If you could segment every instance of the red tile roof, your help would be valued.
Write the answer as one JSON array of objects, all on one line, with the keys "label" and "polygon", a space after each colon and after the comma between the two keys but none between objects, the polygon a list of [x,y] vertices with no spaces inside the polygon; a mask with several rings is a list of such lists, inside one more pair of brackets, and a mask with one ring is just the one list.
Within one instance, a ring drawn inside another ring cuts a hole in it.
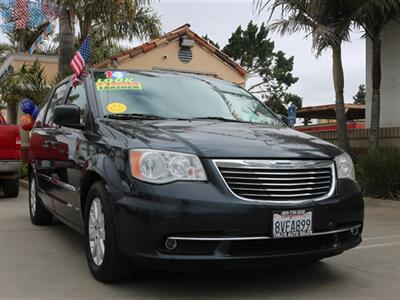
[{"label": "red tile roof", "polygon": [[[328,105],[324,105],[308,107],[303,108],[298,111],[297,116],[299,118],[303,118],[326,119],[336,119],[336,104],[330,104]],[[366,106],[363,104],[350,104],[346,103],[345,108],[347,120],[362,119],[366,118],[365,117],[365,112]]]},{"label": "red tile roof", "polygon": [[101,68],[112,64],[112,61],[120,62],[130,58],[132,58],[141,54],[146,53],[158,47],[166,44],[180,38],[180,37],[185,36],[193,39],[198,45],[207,50],[231,67],[242,76],[246,76],[247,71],[227,55],[220,50],[210,44],[204,39],[191,30],[190,29],[190,24],[186,24],[178,28],[155,39],[136,47],[122,52],[118,54],[113,56],[106,60],[97,64],[95,67]]}]

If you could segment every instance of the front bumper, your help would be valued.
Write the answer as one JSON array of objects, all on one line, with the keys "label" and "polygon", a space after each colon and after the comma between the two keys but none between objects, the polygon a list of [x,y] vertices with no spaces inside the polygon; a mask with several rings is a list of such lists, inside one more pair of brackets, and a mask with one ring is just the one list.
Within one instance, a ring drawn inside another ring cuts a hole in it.
[{"label": "front bumper", "polygon": [[265,267],[295,263],[303,263],[309,261],[313,261],[332,256],[337,255],[356,246],[361,243],[361,233],[352,234],[350,230],[339,233],[306,237],[302,238],[274,239],[249,239],[241,237],[233,240],[205,241],[193,240],[179,240],[177,248],[169,253],[164,252],[156,255],[137,255],[131,256],[136,262],[142,266],[158,269],[183,270],[238,269],[260,267]]},{"label": "front bumper", "polygon": [[0,161],[0,179],[12,179],[16,178],[19,173],[20,165],[20,161],[14,160],[10,160],[12,161]]},{"label": "front bumper", "polygon": [[[304,204],[283,203],[277,204],[244,201],[235,197],[221,184],[181,182],[157,186],[136,182],[132,189],[138,191],[128,195],[110,195],[113,199],[118,241],[121,253],[132,258],[137,263],[149,267],[175,269],[200,269],[260,266],[333,256],[358,245],[361,241],[364,212],[364,206],[361,191],[357,184],[349,180],[339,180],[335,195],[328,199]],[[273,211],[289,209],[313,209],[313,232],[318,234],[310,237],[281,239],[271,239]],[[170,238],[179,238],[177,247],[173,250],[168,250],[165,243]],[[357,233],[351,233],[352,228],[357,228]],[[192,240],[184,238],[189,236]]]}]

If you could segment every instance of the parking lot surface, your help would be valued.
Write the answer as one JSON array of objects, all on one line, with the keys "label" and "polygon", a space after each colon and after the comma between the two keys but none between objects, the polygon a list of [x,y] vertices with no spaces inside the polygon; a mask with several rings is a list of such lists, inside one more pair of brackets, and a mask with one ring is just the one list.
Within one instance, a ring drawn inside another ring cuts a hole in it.
[{"label": "parking lot surface", "polygon": [[360,246],[341,255],[315,264],[257,270],[221,272],[179,273],[148,271],[139,273],[132,281],[116,284],[102,284],[93,279],[87,268],[82,237],[67,227],[58,222],[49,227],[36,227],[31,225],[28,214],[27,191],[22,189],[19,198],[14,199],[0,198],[0,299],[121,299],[125,298],[136,299],[222,299],[281,299],[285,298],[300,299],[400,299],[400,208],[391,208],[367,206],[364,240]]}]

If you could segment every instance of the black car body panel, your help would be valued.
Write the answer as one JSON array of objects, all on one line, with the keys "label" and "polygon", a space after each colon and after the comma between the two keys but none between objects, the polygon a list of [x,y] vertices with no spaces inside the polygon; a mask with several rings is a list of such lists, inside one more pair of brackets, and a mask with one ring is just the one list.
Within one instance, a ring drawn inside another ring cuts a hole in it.
[{"label": "black car body panel", "polygon": [[213,121],[149,121],[133,123],[128,121],[108,121],[109,125],[131,139],[136,139],[151,148],[182,152],[192,153],[201,157],[218,158],[267,158],[333,159],[337,155],[341,153],[339,149],[321,140],[288,128],[279,128],[253,124]]},{"label": "black car body panel", "polygon": [[[242,264],[246,266],[251,264],[262,265],[262,260],[269,264],[279,258],[285,261],[293,259],[322,258],[340,253],[361,243],[364,210],[362,194],[357,182],[349,179],[337,179],[333,195],[321,201],[308,201],[272,203],[265,201],[246,201],[235,196],[227,186],[213,162],[214,159],[237,159],[332,160],[343,151],[321,140],[286,127],[275,127],[264,125],[214,120],[115,120],[103,117],[96,101],[92,74],[84,80],[85,92],[87,99],[87,111],[83,117],[86,129],[75,129],[48,124],[52,101],[61,104],[68,102],[68,95],[74,91],[68,80],[62,82],[42,110],[32,133],[30,152],[32,169],[38,181],[38,192],[46,207],[68,225],[83,233],[83,213],[87,192],[93,182],[100,180],[104,182],[113,210],[120,252],[147,266],[172,268],[176,266],[202,268],[209,262],[211,267]],[[129,150],[147,148],[194,154],[200,158],[207,176],[207,182],[191,182],[179,181],[166,184],[149,184],[131,177],[129,161]],[[272,212],[287,209],[311,209],[313,213],[313,233],[332,233],[311,238],[306,237],[292,241],[292,245],[287,244],[291,238],[271,242],[264,240],[258,242],[233,241],[228,238],[271,237]],[[175,252],[165,248],[165,240],[172,236],[200,238],[197,242],[182,242]],[[55,96],[58,88],[66,89],[59,99]],[[201,241],[210,237],[221,239],[217,241]],[[357,232],[351,235],[350,228],[357,228]],[[342,235],[339,230],[348,228]]]}]

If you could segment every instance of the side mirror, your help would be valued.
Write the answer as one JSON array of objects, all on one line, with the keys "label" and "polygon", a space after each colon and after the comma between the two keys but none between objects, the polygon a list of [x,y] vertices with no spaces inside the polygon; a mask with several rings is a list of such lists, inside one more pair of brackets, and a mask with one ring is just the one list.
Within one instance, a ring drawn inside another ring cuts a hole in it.
[{"label": "side mirror", "polygon": [[59,105],[54,108],[53,115],[53,122],[58,125],[73,128],[79,129],[83,129],[84,127],[80,122],[80,109],[78,106],[71,104],[67,104],[63,105]]},{"label": "side mirror", "polygon": [[288,117],[284,115],[278,114],[279,119],[287,126],[289,126],[289,124]]}]

